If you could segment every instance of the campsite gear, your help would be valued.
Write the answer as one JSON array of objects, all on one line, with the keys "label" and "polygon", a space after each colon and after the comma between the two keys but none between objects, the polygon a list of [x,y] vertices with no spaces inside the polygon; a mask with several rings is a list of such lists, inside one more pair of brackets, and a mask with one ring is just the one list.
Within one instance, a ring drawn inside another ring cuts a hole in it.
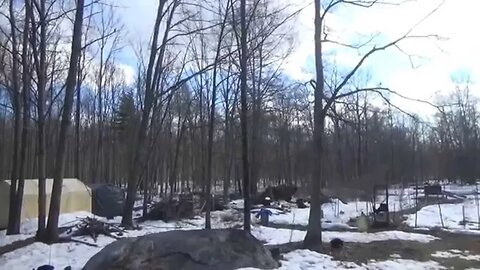
[{"label": "campsite gear", "polygon": [[272,255],[273,259],[277,260],[277,261],[281,259],[281,255],[280,250],[279,248],[271,248],[270,251]]},{"label": "campsite gear", "polygon": [[[54,270],[55,268],[53,266],[49,265],[44,265],[39,267],[38,266],[37,270]],[[65,270],[70,270],[72,269],[71,266],[68,266],[63,269]]]},{"label": "campsite gear", "polygon": [[304,200],[300,198],[296,200],[297,208],[302,209],[308,208],[308,206],[306,205]]},{"label": "campsite gear", "polygon": [[362,212],[360,216],[357,219],[357,223],[358,231],[361,232],[367,232],[369,226],[368,217]]},{"label": "campsite gear", "polygon": [[[374,220],[373,222],[373,226],[378,228],[383,227],[388,227],[390,224],[389,200],[389,195],[388,186],[386,185],[374,185],[373,190],[373,216]],[[377,205],[377,198],[380,193],[381,189],[385,191],[385,199],[379,203],[378,208]]]},{"label": "campsite gear", "polygon": [[[91,212],[92,210],[91,189],[78,179],[72,178],[66,178],[63,180],[60,210],[60,214],[67,213],[72,213],[82,211]],[[38,218],[38,179],[26,179],[25,181],[22,208],[21,221]],[[5,180],[0,182],[0,229],[6,228],[8,223],[10,191],[11,180]],[[47,216],[48,213],[53,183],[53,179],[46,179],[46,202]]]},{"label": "campsite gear", "polygon": [[92,191],[92,210],[95,215],[111,219],[116,216],[121,216],[123,212],[123,208],[125,201],[125,195],[124,191],[120,188],[116,186],[109,184],[94,184],[90,186]]},{"label": "campsite gear", "polygon": [[269,220],[269,216],[273,215],[271,214],[273,213],[269,210],[265,208],[263,208],[256,214],[256,218],[259,218],[260,216],[260,224],[264,226],[268,226]]},{"label": "campsite gear", "polygon": [[54,270],[54,267],[50,265],[43,265],[39,267],[38,266],[37,270]]},{"label": "campsite gear", "polygon": [[332,249],[340,249],[342,248],[344,244],[343,240],[342,240],[338,238],[335,238],[331,240],[330,243]]}]

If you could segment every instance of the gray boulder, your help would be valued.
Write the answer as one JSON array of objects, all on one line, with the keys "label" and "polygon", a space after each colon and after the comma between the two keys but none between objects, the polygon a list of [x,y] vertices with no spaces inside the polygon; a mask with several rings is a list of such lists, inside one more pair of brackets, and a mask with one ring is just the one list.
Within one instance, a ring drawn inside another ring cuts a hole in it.
[{"label": "gray boulder", "polygon": [[107,246],[89,260],[83,269],[88,270],[130,269],[183,270],[231,270],[246,267],[252,267],[264,269],[271,269],[279,267],[279,263],[273,259],[270,251],[263,246],[261,242],[249,234],[241,230],[228,229],[208,230],[174,231],[152,234],[135,238],[128,238],[117,241]]}]

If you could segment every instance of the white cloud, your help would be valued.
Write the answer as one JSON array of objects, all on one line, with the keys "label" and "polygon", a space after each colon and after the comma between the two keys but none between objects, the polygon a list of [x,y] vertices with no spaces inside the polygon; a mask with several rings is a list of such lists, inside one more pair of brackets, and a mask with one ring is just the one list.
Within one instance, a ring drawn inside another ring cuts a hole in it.
[{"label": "white cloud", "polygon": [[156,12],[158,7],[158,0],[115,0],[115,5],[118,6],[119,15],[125,25],[127,32],[127,38],[132,42],[144,41],[148,41],[151,35],[155,20],[156,16]]},{"label": "white cloud", "polygon": [[[433,14],[416,28],[413,34],[436,34],[449,39],[444,41],[422,39],[402,42],[400,47],[409,54],[425,57],[425,59],[414,58],[414,63],[420,67],[412,69],[409,58],[398,50],[394,49],[379,54],[367,61],[366,67],[373,76],[372,83],[380,82],[384,85],[399,91],[404,95],[414,98],[431,100],[437,90],[447,91],[453,89],[451,75],[460,70],[470,74],[473,82],[480,80],[480,51],[477,47],[480,42],[480,35],[475,35],[479,19],[477,14],[480,9],[480,0],[445,0],[444,4]],[[387,5],[377,5],[371,8],[343,7],[337,9],[327,17],[327,23],[329,30],[329,37],[338,41],[351,42],[380,32],[376,44],[380,45],[387,41],[397,38],[402,35],[439,5],[442,0],[417,0],[407,2],[399,6]],[[313,0],[282,0],[298,7],[307,6],[300,14],[294,24],[299,35],[296,49],[287,60],[284,70],[296,79],[305,80],[312,78],[312,69],[308,70],[307,64],[313,65],[314,53],[314,15]],[[129,38],[133,40],[148,40],[154,20],[156,8],[158,2],[154,0],[119,0],[118,5],[123,7],[122,16],[129,32]],[[337,64],[346,67],[354,65],[360,57],[357,51],[326,44],[325,50]],[[418,111],[422,105],[396,100],[412,111]]]},{"label": "white cloud", "polygon": [[[398,91],[403,95],[414,98],[432,101],[435,94],[439,91],[445,92],[453,90],[454,84],[451,79],[452,75],[459,71],[469,74],[473,82],[477,81],[480,77],[480,51],[477,47],[480,42],[480,36],[474,34],[478,19],[477,11],[480,10],[480,1],[470,0],[446,0],[436,12],[432,14],[411,33],[418,35],[435,34],[449,39],[440,41],[433,39],[415,39],[402,42],[400,47],[408,54],[422,57],[413,57],[413,63],[416,68],[412,68],[408,56],[394,48],[376,55],[367,61],[365,66],[373,76],[372,84],[381,83]],[[418,0],[408,2],[399,6],[378,5],[368,9],[355,7],[339,8],[334,13],[329,15],[327,22],[331,38],[343,42],[351,42],[361,36],[369,36],[376,33],[381,33],[375,44],[381,45],[402,35],[439,5],[440,0]],[[302,31],[301,39],[303,43],[299,45],[300,52],[294,54],[292,65],[288,70],[299,70],[314,53],[313,32],[313,5],[302,14],[302,21],[306,24],[311,24]],[[350,67],[357,63],[360,57],[357,51],[335,46],[327,45],[326,52],[333,55],[332,59],[341,66]],[[409,111],[421,114],[430,114],[436,110],[418,102],[410,102],[397,98],[393,102]]]}]

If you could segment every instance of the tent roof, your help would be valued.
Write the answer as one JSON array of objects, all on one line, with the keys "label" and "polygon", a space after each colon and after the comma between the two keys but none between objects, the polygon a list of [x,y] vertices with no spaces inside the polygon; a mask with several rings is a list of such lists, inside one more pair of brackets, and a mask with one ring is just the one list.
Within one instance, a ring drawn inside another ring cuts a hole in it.
[{"label": "tent roof", "polygon": [[[75,178],[63,178],[63,186],[62,191],[63,193],[70,192],[86,192],[84,191],[90,192],[90,188],[80,180]],[[25,179],[24,194],[38,194],[38,179]],[[46,190],[49,194],[52,189],[53,183],[53,179],[49,178],[46,181]],[[10,186],[11,182],[10,180],[4,180],[3,182]]]}]

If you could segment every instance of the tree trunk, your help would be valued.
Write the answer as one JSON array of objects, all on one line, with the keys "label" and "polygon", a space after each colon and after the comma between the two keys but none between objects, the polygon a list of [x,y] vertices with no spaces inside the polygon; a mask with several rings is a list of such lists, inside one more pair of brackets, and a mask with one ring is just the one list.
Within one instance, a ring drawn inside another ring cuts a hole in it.
[{"label": "tree trunk", "polygon": [[247,102],[247,36],[246,13],[246,0],[241,0],[240,4],[241,34],[240,78],[241,104],[241,115],[242,151],[243,179],[244,215],[244,230],[248,232],[251,230],[250,225],[251,221],[250,210],[251,205],[250,198],[250,192],[248,150],[248,143],[247,120],[247,109],[248,111]]},{"label": "tree trunk", "polygon": [[84,9],[84,0],[77,0],[77,5],[74,23],[72,44],[69,67],[65,90],[65,98],[60,130],[59,138],[56,155],[54,177],[47,227],[47,240],[50,242],[58,241],[58,221],[60,212],[60,208],[65,162],[65,158],[68,128],[69,128],[71,120],[71,114],[76,83],[77,83],[77,73],[79,60],[82,48],[81,40],[82,36],[83,17]]},{"label": "tree trunk", "polygon": [[[157,58],[159,32],[162,19],[163,9],[166,1],[162,0],[159,3],[153,34],[152,43],[146,77],[146,83],[144,99],[144,106],[136,141],[136,148],[134,152],[134,156],[133,161],[129,169],[128,178],[127,196],[122,217],[122,226],[129,228],[133,227],[132,213],[136,197],[136,193],[138,178],[140,167],[144,158],[144,150],[146,143],[149,119],[151,111],[155,98],[154,93],[155,81],[153,77],[155,63],[157,63],[158,68],[155,72],[161,72],[162,68],[163,56],[166,44],[163,43],[160,50],[160,54]],[[167,22],[166,33],[168,30],[168,24]],[[165,33],[164,41],[167,37]]]},{"label": "tree trunk", "polygon": [[210,213],[212,204],[211,199],[211,183],[212,173],[213,143],[213,138],[214,134],[216,106],[217,86],[217,73],[224,31],[226,23],[228,17],[228,13],[230,1],[228,1],[227,6],[223,20],[216,49],[216,53],[214,62],[213,73],[212,92],[212,96],[210,110],[210,120],[208,134],[208,146],[207,169],[207,175],[206,210],[206,223],[205,225],[206,229],[211,229],[211,224]]},{"label": "tree trunk", "polygon": [[21,111],[20,92],[18,76],[18,59],[16,56],[18,56],[16,26],[14,8],[14,1],[10,0],[9,5],[9,18],[11,30],[12,56],[12,79],[13,93],[12,98],[13,98],[14,122],[14,136],[11,179],[9,205],[9,218],[7,228],[7,234],[15,234],[15,217],[17,186],[19,149],[21,128]]},{"label": "tree trunk", "polygon": [[304,244],[309,246],[322,244],[321,233],[321,215],[320,192],[322,176],[323,139],[325,123],[325,114],[322,113],[323,107],[324,85],[324,79],[321,36],[322,32],[322,23],[320,14],[321,2],[320,0],[315,0],[315,53],[316,75],[316,80],[314,108],[314,147],[315,151],[314,158],[314,173],[311,177],[311,206],[309,216],[309,220],[307,228],[307,233],[304,240]]},{"label": "tree trunk", "polygon": [[82,69],[79,69],[78,76],[79,81],[78,81],[77,85],[76,94],[76,100],[75,121],[75,168],[74,177],[78,179],[80,179],[80,165],[81,161],[80,156],[80,123],[81,101],[81,85]]},{"label": "tree trunk", "polygon": [[224,166],[225,171],[223,183],[223,198],[225,203],[228,202],[229,198],[230,181],[231,175],[231,166],[232,168],[231,159],[230,143],[229,118],[228,111],[229,105],[228,107],[228,102],[226,99],[225,112],[225,117],[224,146],[224,150],[225,154],[224,159]]},{"label": "tree trunk", "polygon": [[30,8],[29,1],[31,0],[26,0],[25,15],[26,20],[24,24],[22,52],[22,90],[23,112],[23,116],[21,142],[19,172],[18,187],[16,194],[15,214],[14,218],[13,231],[14,234],[18,234],[20,231],[21,216],[22,212],[23,198],[25,179],[26,166],[28,135],[29,109],[29,103],[30,81],[28,56],[29,52],[29,26],[30,26],[28,13]]}]

